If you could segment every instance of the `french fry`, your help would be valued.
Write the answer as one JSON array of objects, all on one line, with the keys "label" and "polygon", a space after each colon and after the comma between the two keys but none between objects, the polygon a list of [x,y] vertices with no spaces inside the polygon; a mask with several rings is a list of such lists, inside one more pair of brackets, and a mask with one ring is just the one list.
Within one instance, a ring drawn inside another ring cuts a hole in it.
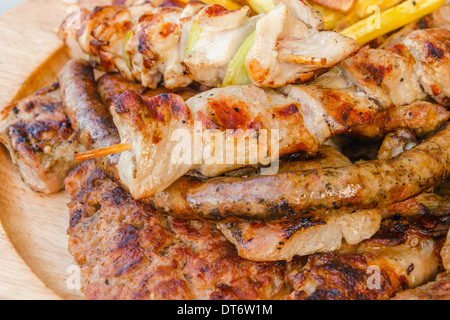
[{"label": "french fry", "polygon": [[316,4],[312,4],[312,5],[316,10],[320,12],[324,20],[324,26],[325,30],[333,30],[338,24],[345,16],[346,15],[342,12],[338,11],[329,9],[322,6]]},{"label": "french fry", "polygon": [[445,4],[446,0],[408,0],[392,8],[378,14],[376,13],[369,17],[358,22],[342,31],[341,33],[345,35],[353,38],[361,45],[362,45],[378,37],[402,27],[419,19],[429,14]]},{"label": "french fry", "polygon": [[373,12],[372,8],[376,8],[380,10],[380,12],[387,10],[399,4],[405,0],[358,0],[352,9],[337,23],[335,27],[335,31],[341,31],[348,27],[369,16],[374,13]]}]

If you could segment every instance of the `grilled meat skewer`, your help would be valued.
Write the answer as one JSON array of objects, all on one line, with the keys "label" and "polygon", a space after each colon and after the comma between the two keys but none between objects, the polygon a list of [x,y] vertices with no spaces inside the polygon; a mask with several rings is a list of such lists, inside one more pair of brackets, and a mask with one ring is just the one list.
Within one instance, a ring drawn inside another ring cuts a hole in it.
[{"label": "grilled meat skewer", "polygon": [[[337,134],[354,130],[356,134],[363,133],[365,124],[373,126],[392,115],[396,105],[400,106],[404,103],[417,103],[417,99],[427,97],[421,85],[425,82],[436,88],[444,86],[450,73],[450,54],[449,49],[450,31],[444,29],[417,30],[405,39],[405,44],[386,50],[377,50],[375,55],[384,57],[376,68],[383,71],[378,73],[377,84],[373,83],[372,73],[366,74],[364,69],[377,63],[360,59],[360,53],[344,62],[348,67],[344,74],[352,74],[351,79],[360,86],[365,85],[365,92],[349,88],[328,88],[316,84],[281,87],[278,91],[284,95],[251,86],[235,86],[210,90],[184,102],[171,95],[150,99],[142,99],[135,93],[125,93],[117,100],[112,112],[123,142],[134,146],[130,152],[123,152],[119,164],[122,177],[127,176],[125,183],[135,198],[140,199],[152,196],[164,190],[180,177],[190,170],[197,170],[205,176],[212,177],[237,168],[235,159],[231,164],[223,159],[215,160],[210,166],[205,159],[192,158],[190,154],[174,165],[173,155],[178,146],[185,150],[192,150],[193,141],[188,138],[181,143],[173,138],[174,133],[184,131],[192,137],[198,130],[222,141],[227,130],[254,130],[257,138],[262,130],[279,130],[278,155],[268,150],[266,159],[258,159],[259,163],[272,163],[279,156],[300,151],[314,153],[324,141]],[[422,41],[426,36],[430,36],[429,43],[441,50],[438,58],[425,57],[421,60],[415,60],[408,50],[418,50],[418,46],[426,46]],[[434,124],[440,126],[448,120],[448,112],[442,108],[422,103],[408,108],[429,108]],[[409,82],[409,94],[399,95],[394,85]],[[440,101],[445,101],[447,94],[444,89],[433,97]],[[402,73],[406,70],[412,70],[415,65],[421,65],[420,74]],[[164,123],[157,119],[163,115],[154,110],[165,112]],[[402,121],[391,121],[385,128]],[[434,70],[432,77],[427,68]],[[223,150],[215,150],[213,149],[215,155]],[[403,55],[410,56],[405,61]],[[380,116],[383,111],[388,114]]]},{"label": "grilled meat skewer", "polygon": [[[112,110],[115,123],[122,137],[122,142],[131,142],[142,141],[130,152],[122,153],[119,165],[120,178],[136,199],[149,197],[161,191],[192,169],[197,170],[206,176],[215,176],[225,172],[234,170],[249,164],[249,157],[242,165],[234,158],[230,164],[217,165],[204,162],[196,166],[190,158],[184,163],[172,163],[173,148],[180,144],[172,139],[174,133],[179,132],[193,135],[195,127],[207,128],[206,135],[222,137],[229,129],[234,130],[231,137],[240,137],[240,131],[256,133],[246,138],[260,145],[259,133],[265,128],[270,134],[272,129],[279,130],[279,150],[271,150],[269,144],[265,156],[256,160],[260,162],[264,161],[269,164],[280,156],[301,151],[314,153],[323,142],[331,136],[345,131],[371,118],[379,110],[375,105],[368,107],[360,96],[344,92],[338,96],[343,110],[337,104],[332,108],[322,107],[327,114],[322,117],[289,98],[270,90],[266,90],[251,86],[235,86],[227,88],[215,89],[198,95],[184,102],[182,98],[171,94],[149,98],[140,96],[135,92],[126,92],[117,99]],[[70,61],[61,73],[60,81],[64,92],[75,92],[73,96],[65,95],[65,108],[70,109],[83,102],[77,90],[83,86],[83,81],[90,81],[88,87],[94,86],[92,70],[88,71],[89,65],[81,61]],[[67,110],[67,114],[76,127],[77,121],[74,111]],[[183,147],[189,150],[192,140],[185,140]],[[92,110],[92,104],[88,96],[86,111]],[[78,69],[89,72],[91,76],[82,76]],[[84,125],[78,130],[90,130],[90,125]],[[111,145],[106,141],[101,143],[103,148]],[[349,102],[361,102],[352,106]],[[107,117],[102,111],[103,120]],[[116,144],[120,142],[114,137]],[[125,160],[124,155],[131,158]]]},{"label": "grilled meat skewer", "polygon": [[[321,191],[324,187],[317,188],[318,193],[314,193],[318,198],[299,198],[291,191],[298,190],[305,194],[310,194],[309,187],[303,190],[299,178],[304,174],[284,174],[242,180],[238,178],[221,178],[209,180],[203,183],[190,177],[184,177],[166,190],[152,199],[153,204],[158,208],[169,214],[191,219],[235,220],[236,219],[279,220],[300,218],[303,213],[310,213],[316,211],[324,211],[347,206],[360,208],[359,204],[364,208],[390,204],[401,201],[418,194],[425,189],[438,184],[441,178],[446,176],[446,152],[442,153],[435,149],[435,145],[446,146],[444,136],[449,129],[445,129],[422,146],[410,151],[417,161],[421,163],[421,149],[431,149],[425,156],[430,158],[429,165],[424,170],[425,181],[419,182],[405,174],[400,178],[405,180],[405,191],[400,194],[391,191],[386,198],[379,199],[379,195],[366,196],[353,198],[351,193],[342,193],[341,190],[348,190],[348,184],[341,179],[347,180],[354,176],[353,172],[366,173],[370,174],[366,178],[378,173],[377,167],[382,166],[388,169],[389,174],[394,173],[394,179],[389,178],[384,170],[379,177],[373,177],[374,181],[382,181],[384,175],[395,183],[390,186],[388,182],[382,186],[387,192],[396,186],[397,165],[406,166],[410,171],[402,169],[405,173],[416,172],[418,168],[409,168],[414,165],[404,158],[395,159],[388,163],[376,163],[359,166],[335,169],[335,173],[340,179],[332,180],[323,178],[326,182],[323,186],[338,190],[336,195],[341,198],[336,201],[321,196],[328,194],[326,190]],[[369,194],[376,189],[363,187],[360,182],[355,181],[359,193]],[[75,73],[65,75],[73,82],[81,81]],[[124,104],[122,99],[118,99],[119,106],[136,108],[137,104]],[[290,198],[286,199],[285,194],[293,197],[295,206],[292,206]],[[121,97],[132,97],[137,95],[129,92]],[[305,172],[306,176],[314,177],[314,171]],[[95,127],[88,127],[84,130],[95,130]],[[71,62],[70,64],[82,64],[87,65],[81,62]],[[270,188],[270,192],[266,193],[264,187]],[[443,165],[432,165],[441,161]],[[325,175],[328,171],[318,170]],[[320,180],[314,179],[314,186]],[[301,185],[294,186],[288,186],[292,183]],[[135,112],[139,112],[144,108],[139,108]],[[246,185],[249,189],[241,189]],[[259,195],[264,193],[264,199]],[[286,186],[288,192],[283,191]],[[65,81],[60,82],[65,86]],[[308,182],[308,178],[302,180]],[[71,70],[67,67],[66,72]]]},{"label": "grilled meat skewer", "polygon": [[[334,32],[323,31],[323,20],[310,5],[303,1],[276,0],[277,7],[268,14],[250,17],[250,9],[246,6],[238,10],[227,10],[219,5],[207,6],[199,2],[191,2],[184,9],[176,7],[154,7],[148,3],[131,7],[115,6],[100,7],[92,11],[82,10],[68,17],[60,28],[60,37],[65,43],[74,58],[81,58],[86,54],[107,72],[117,71],[128,80],[141,82],[145,87],[156,88],[163,79],[164,86],[171,89],[188,86],[193,80],[215,88],[222,84],[228,66],[243,42],[254,32],[255,42],[246,58],[247,72],[255,85],[267,87],[278,87],[286,84],[309,80],[316,74],[338,63],[358,50],[359,47],[354,40]],[[313,61],[322,61],[318,65]]]}]

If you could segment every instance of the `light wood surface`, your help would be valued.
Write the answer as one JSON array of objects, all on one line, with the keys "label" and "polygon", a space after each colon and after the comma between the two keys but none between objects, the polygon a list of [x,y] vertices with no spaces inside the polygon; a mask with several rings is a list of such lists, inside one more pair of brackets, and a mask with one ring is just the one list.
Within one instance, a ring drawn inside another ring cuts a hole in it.
[{"label": "light wood surface", "polygon": [[[13,166],[5,148],[0,147],[0,217],[2,224],[0,231],[0,299],[82,299],[82,294],[76,289],[71,289],[66,284],[67,280],[72,274],[67,271],[75,264],[67,249],[67,239],[68,213],[66,205],[69,200],[65,192],[48,197],[30,191],[22,181]],[[67,57],[63,50],[55,32],[66,15],[68,6],[59,0],[29,0],[0,16],[0,107],[2,108],[14,99],[22,97],[56,80],[57,73]]]}]

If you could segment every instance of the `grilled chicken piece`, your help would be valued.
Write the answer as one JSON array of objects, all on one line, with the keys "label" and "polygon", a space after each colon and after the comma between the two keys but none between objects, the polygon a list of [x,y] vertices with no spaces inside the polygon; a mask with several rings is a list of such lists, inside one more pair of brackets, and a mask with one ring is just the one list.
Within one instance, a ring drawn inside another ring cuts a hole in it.
[{"label": "grilled chicken piece", "polygon": [[8,106],[1,112],[0,129],[0,141],[9,150],[12,160],[17,167],[24,182],[34,191],[49,194],[57,192],[64,188],[64,180],[67,175],[76,165],[72,154],[81,152],[85,150],[78,141],[63,110],[61,102],[60,90],[56,84],[48,88],[41,90],[26,98],[15,102]]},{"label": "grilled chicken piece", "polygon": [[438,273],[442,271],[442,267],[439,255],[442,239],[449,227],[447,217],[426,214],[408,218],[397,217],[393,219],[383,221],[382,226],[376,235],[358,245],[342,249],[338,252],[316,254],[309,257],[306,266],[299,271],[291,272],[290,277],[295,290],[289,295],[288,299],[331,299],[335,300],[350,299],[390,299],[399,291],[419,286],[435,278]]},{"label": "grilled chicken piece", "polygon": [[383,106],[387,107],[391,104],[396,105],[406,105],[425,98],[426,94],[421,87],[419,83],[419,78],[415,71],[415,59],[402,43],[384,50],[365,48],[359,51],[357,55],[344,61],[342,65],[344,71],[349,80],[356,85],[371,98],[380,102]]},{"label": "grilled chicken piece", "polygon": [[189,85],[193,80],[187,77],[181,63],[183,55],[179,47],[181,28],[179,21],[180,16],[184,10],[180,8],[165,7],[163,8],[157,8],[147,15],[141,17],[139,24],[133,29],[130,40],[126,45],[127,51],[130,58],[130,64],[133,74],[136,79],[141,81],[143,85],[155,89],[163,78],[165,87],[172,89],[178,87],[184,87]]},{"label": "grilled chicken piece", "polygon": [[412,32],[403,42],[415,59],[416,60],[415,71],[420,80],[420,84],[424,89],[426,93],[439,103],[445,105],[450,105],[450,89],[448,84],[450,83],[450,30],[442,29],[429,29]]},{"label": "grilled chicken piece", "polygon": [[[359,45],[352,39],[332,31],[323,31],[323,19],[306,1],[284,0],[276,1],[277,7],[260,19],[257,24],[255,34],[255,41],[246,58],[246,67],[248,75],[255,85],[262,87],[279,87],[289,84],[307,81],[314,77],[316,72],[323,72],[324,68],[330,68],[359,50]],[[299,62],[298,57],[305,57],[312,58],[311,62]]]},{"label": "grilled chicken piece", "polygon": [[[349,244],[354,245],[373,236],[380,229],[381,215],[378,210],[361,210],[350,213],[336,213],[330,212],[320,217],[299,219],[301,220],[273,223],[261,223],[257,222],[241,223],[219,223],[218,228],[236,247],[242,258],[255,261],[268,261],[291,260],[295,255],[304,256],[318,252],[334,251],[341,247],[343,238]],[[317,155],[305,158],[298,155],[294,158],[281,159],[279,173],[294,172],[304,170],[329,167],[340,167],[352,164],[349,159],[333,148],[328,146],[323,146]]]},{"label": "grilled chicken piece", "polygon": [[229,64],[244,41],[255,29],[256,23],[260,18],[260,16],[250,17],[251,11],[249,7],[245,6],[238,10],[228,10],[219,5],[212,5],[204,8],[196,14],[193,22],[201,31],[196,42],[190,50],[191,52],[183,59],[182,63],[186,71],[192,78],[201,83],[212,87],[216,87],[222,84]]},{"label": "grilled chicken piece", "polygon": [[449,104],[445,87],[448,82],[450,52],[449,53],[450,30],[440,29],[417,30],[410,34],[402,43],[394,45],[386,49],[377,49],[363,48],[353,57],[348,59],[340,65],[350,82],[386,107],[390,104],[399,105],[406,105],[423,99],[428,95],[441,104]]},{"label": "grilled chicken piece", "polygon": [[98,87],[97,87],[102,103],[106,106],[111,106],[114,101],[125,91],[133,91],[139,94],[143,94],[147,88],[138,83],[122,80],[124,79],[120,74],[114,73],[107,73],[100,77],[98,81]]},{"label": "grilled chicken piece", "polygon": [[[129,80],[137,80],[147,87],[155,89],[162,81],[168,89],[187,86],[194,80],[209,86],[217,86],[223,83],[227,68],[245,39],[254,32],[257,40],[248,62],[249,73],[257,85],[267,85],[261,76],[278,80],[272,85],[277,86],[311,79],[315,72],[320,72],[344,59],[357,50],[358,46],[354,40],[333,32],[324,32],[322,18],[310,5],[303,1],[284,0],[277,3],[277,8],[267,15],[251,16],[249,7],[245,6],[238,10],[228,10],[219,5],[206,5],[196,2],[189,3],[184,9],[177,7],[157,7],[148,3],[132,6],[113,6],[99,7],[91,11],[84,9],[68,17],[61,26],[59,35],[74,58],[85,58],[86,54],[103,69],[111,72],[116,71]],[[275,56],[275,61],[269,62],[271,68],[269,72],[265,65],[257,65],[258,56],[265,53],[266,47],[261,46],[261,37],[267,38],[270,33],[272,42],[278,41],[279,45],[270,48]],[[292,59],[292,55],[315,58],[311,61]],[[323,45],[328,45],[327,53],[323,54]],[[279,31],[273,32],[273,26],[278,26]]]},{"label": "grilled chicken piece", "polygon": [[[290,98],[270,90],[266,90],[253,86],[230,86],[232,87],[214,89],[200,94],[184,102],[181,98],[174,95],[161,95],[150,99],[131,92],[124,93],[116,101],[112,113],[123,143],[133,143],[133,150],[120,154],[119,169],[122,180],[136,199],[148,198],[164,190],[190,170],[196,170],[205,176],[212,177],[237,169],[246,165],[258,164],[269,165],[281,156],[301,151],[313,154],[324,141],[332,136],[350,129],[373,117],[377,109],[347,103],[345,94],[334,99],[334,108],[325,107],[320,110],[311,110],[308,104],[299,103]],[[195,151],[195,133],[203,133],[203,148]],[[255,159],[250,159],[250,145],[258,146],[259,154]],[[238,144],[239,138],[244,136],[246,143],[245,149],[241,150]],[[240,150],[237,155],[229,150],[229,140],[234,150]],[[239,153],[245,154],[244,161],[240,160]],[[267,133],[267,139],[262,139],[264,132]],[[226,156],[232,154],[232,159]]]},{"label": "grilled chicken piece", "polygon": [[432,281],[426,284],[415,289],[413,289],[402,291],[396,294],[393,300],[450,300],[450,273],[446,272],[446,273],[439,274],[435,281]]},{"label": "grilled chicken piece", "polygon": [[450,164],[450,157],[448,143],[450,136],[450,127],[446,126],[443,130],[414,148],[403,153],[391,160],[376,160],[361,164],[337,168],[318,169],[245,179],[226,177],[220,177],[206,181],[187,181],[191,178],[180,179],[169,188],[154,197],[151,201],[158,210],[174,216],[191,219],[204,219],[232,221],[237,219],[266,221],[293,220],[309,215],[323,213],[329,210],[346,210],[385,207],[406,200],[442,183],[448,178]]},{"label": "grilled chicken piece", "polygon": [[284,297],[289,291],[289,285],[284,282],[284,265],[280,263],[258,263],[245,260],[240,258],[233,247],[212,224],[199,221],[185,221],[174,219],[158,213],[152,207],[133,200],[131,196],[117,184],[108,179],[92,161],[88,161],[72,172],[66,180],[67,189],[72,197],[69,207],[71,216],[69,232],[69,250],[81,268],[83,275],[83,291],[87,299],[154,299],[158,300],[185,299],[278,299]]},{"label": "grilled chicken piece", "polygon": [[412,131],[418,137],[429,137],[444,125],[450,119],[450,112],[443,107],[439,105],[428,102],[419,101],[407,106],[396,106],[377,113],[371,122],[354,128],[349,133],[350,136],[361,138],[382,139],[386,134],[402,128]]}]

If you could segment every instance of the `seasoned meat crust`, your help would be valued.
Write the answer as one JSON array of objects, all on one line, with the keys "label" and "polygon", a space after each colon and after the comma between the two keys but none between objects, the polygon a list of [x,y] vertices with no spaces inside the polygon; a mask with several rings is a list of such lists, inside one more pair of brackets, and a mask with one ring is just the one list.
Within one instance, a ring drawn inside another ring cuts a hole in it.
[{"label": "seasoned meat crust", "polygon": [[58,84],[54,84],[50,87],[41,90],[24,99],[15,102],[3,109],[0,115],[0,141],[9,150],[12,160],[17,167],[24,182],[34,191],[49,194],[57,192],[64,188],[64,180],[67,175],[76,165],[72,155],[85,150],[78,141],[71,127],[70,120],[64,115]]},{"label": "seasoned meat crust", "polygon": [[[333,253],[314,254],[306,258],[296,257],[288,262],[252,262],[240,258],[232,244],[228,242],[211,223],[196,221],[184,221],[162,215],[149,206],[135,200],[116,183],[111,181],[92,160],[74,170],[66,180],[66,187],[72,198],[70,205],[69,250],[81,268],[83,275],[83,290],[87,299],[389,299],[399,291],[419,286],[433,279],[442,268],[442,262],[439,255],[449,224],[448,215],[428,211],[404,219],[397,215],[383,221],[382,228],[372,238],[354,246],[348,245]],[[369,266],[379,267],[381,289],[371,288],[367,284],[370,277]]]},{"label": "seasoned meat crust", "polygon": [[397,300],[450,300],[450,273],[446,272],[439,275],[435,281],[430,282],[423,286],[419,287],[415,289],[406,290],[399,293],[392,299]]},{"label": "seasoned meat crust", "polygon": [[228,242],[212,224],[198,221],[187,222],[163,216],[149,206],[135,201],[118,185],[107,178],[103,172],[92,162],[87,162],[72,172],[66,180],[67,189],[73,198],[69,206],[71,217],[68,232],[70,236],[69,251],[81,267],[86,279],[83,289],[87,299],[274,299],[282,297],[286,292],[287,287],[284,281],[284,265],[280,263],[256,263],[240,259],[232,244]]},{"label": "seasoned meat crust", "polygon": [[341,248],[338,252],[317,254],[308,257],[306,265],[298,272],[291,272],[290,274],[294,289],[287,299],[340,300],[380,300],[389,299],[398,292],[410,288],[414,288],[434,279],[438,273],[442,271],[442,266],[439,251],[449,225],[448,217],[429,213],[407,218],[397,216],[384,221],[379,231],[370,239],[358,245]]}]

